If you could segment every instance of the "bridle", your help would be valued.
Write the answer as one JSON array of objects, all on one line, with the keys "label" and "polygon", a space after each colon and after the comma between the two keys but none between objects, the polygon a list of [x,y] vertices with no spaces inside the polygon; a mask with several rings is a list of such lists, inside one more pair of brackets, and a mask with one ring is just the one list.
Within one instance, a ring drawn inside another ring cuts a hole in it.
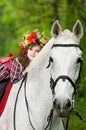
[{"label": "bridle", "polygon": [[57,83],[61,78],[64,82],[66,79],[71,83],[71,84],[74,89],[74,94],[78,93],[77,92],[76,82],[75,84],[72,79],[68,76],[64,75],[59,75],[61,76],[57,77],[55,81],[54,81],[52,77],[50,79],[50,84],[52,81],[52,85],[50,86],[52,90],[53,95],[54,94],[54,90]]},{"label": "bridle", "polygon": [[[75,82],[71,79],[72,78],[66,75],[59,75],[55,80],[51,77],[53,76],[51,74],[50,82],[50,86],[52,90],[53,95],[54,94],[54,90],[57,83],[61,78],[64,82],[66,79],[71,83],[71,84],[74,89],[74,96],[77,92],[77,87],[79,83],[80,75],[82,64],[82,59],[80,62],[80,68],[78,76],[76,81]],[[50,49],[53,49],[55,47],[76,47],[80,49],[81,50],[80,46],[77,44],[53,44],[52,48]],[[49,65],[48,64],[47,69],[49,67],[51,62],[53,62],[53,60],[50,56]]]},{"label": "bridle", "polygon": [[[52,74],[50,80],[50,85],[52,92],[52,94],[54,94],[54,90],[58,81],[61,79],[64,81],[67,80],[69,81],[74,89],[74,91],[73,95],[76,95],[77,91],[77,88],[79,84],[80,74],[82,66],[82,60],[80,60],[79,64],[80,62],[80,67],[78,76],[76,81],[75,82],[71,79],[72,78],[66,75],[59,75],[55,80],[52,78]],[[53,49],[55,47],[76,47],[80,49],[81,50],[82,50],[79,45],[75,44],[63,44],[65,45],[61,44],[53,44],[52,48],[50,49]],[[68,126],[70,115],[71,112],[70,112],[67,118],[66,125],[65,125],[63,120],[62,120],[64,127],[65,130],[68,130]],[[49,62],[49,66],[48,64],[47,69],[49,67],[51,62],[53,62],[53,60],[50,56]],[[72,107],[74,107],[73,104]]]}]

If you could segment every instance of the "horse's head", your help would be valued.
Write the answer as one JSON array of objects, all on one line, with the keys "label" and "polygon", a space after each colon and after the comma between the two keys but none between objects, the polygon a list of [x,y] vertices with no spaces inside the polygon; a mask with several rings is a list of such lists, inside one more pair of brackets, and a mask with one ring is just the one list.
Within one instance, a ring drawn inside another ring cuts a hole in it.
[{"label": "horse's head", "polygon": [[79,77],[80,69],[82,58],[82,52],[79,46],[79,42],[81,37],[82,37],[83,33],[83,29],[81,24],[79,20],[78,19],[73,28],[73,32],[72,32],[67,29],[62,32],[61,27],[58,21],[55,21],[51,29],[52,36],[54,37],[54,41],[53,45],[51,49],[50,57],[50,61],[51,65],[47,67],[51,67],[51,80],[50,80],[52,92],[53,94],[53,106],[56,111],[57,111],[58,115],[58,116],[62,117],[66,117],[69,113],[72,107],[73,96],[77,91],[77,86]]}]

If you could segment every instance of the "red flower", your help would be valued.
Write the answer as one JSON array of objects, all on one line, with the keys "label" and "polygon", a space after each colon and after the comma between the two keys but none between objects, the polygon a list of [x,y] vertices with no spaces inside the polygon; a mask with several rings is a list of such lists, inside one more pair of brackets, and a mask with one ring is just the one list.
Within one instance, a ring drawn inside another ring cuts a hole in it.
[{"label": "red flower", "polygon": [[37,33],[36,32],[32,32],[28,37],[27,35],[27,40],[31,43],[36,41],[37,37]]}]

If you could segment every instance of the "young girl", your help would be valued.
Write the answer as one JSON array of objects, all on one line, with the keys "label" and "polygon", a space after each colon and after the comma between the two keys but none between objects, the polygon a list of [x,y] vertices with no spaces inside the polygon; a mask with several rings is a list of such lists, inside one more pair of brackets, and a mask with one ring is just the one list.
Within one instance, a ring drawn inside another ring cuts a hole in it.
[{"label": "young girl", "polygon": [[0,68],[0,81],[4,79],[9,79],[10,77],[10,81],[13,83],[16,83],[17,82],[25,75],[26,71],[26,69],[25,69],[29,64],[37,55],[45,44],[46,44],[47,40],[47,39],[42,33],[42,37],[38,32],[33,31],[35,32],[33,32],[30,34],[24,35],[23,38],[23,42],[20,43],[20,53],[17,57],[12,59],[11,63],[10,72],[7,67],[7,62],[1,65]]},{"label": "young girl", "polygon": [[[24,35],[23,38],[23,42],[20,43],[20,54],[16,57],[12,59],[11,60],[10,65],[10,69],[8,69],[8,62],[6,62],[0,65],[0,81],[1,83],[4,79],[6,82],[6,80],[10,81],[11,86],[15,83],[22,79],[27,72],[26,69],[27,67],[30,63],[38,54],[42,48],[47,42],[47,38],[45,37],[44,33],[39,34],[41,33],[34,31],[30,34]],[[0,90],[1,92],[3,89]],[[0,97],[2,96],[1,94]]]},{"label": "young girl", "polygon": [[35,58],[42,48],[43,47],[39,46],[41,45],[36,42],[35,42],[33,43],[32,43],[26,46],[22,54],[19,55],[12,61],[11,66],[10,75],[9,76],[12,83],[16,83],[17,82],[22,78],[24,77],[22,76],[24,76],[26,72],[26,68],[34,58]]}]

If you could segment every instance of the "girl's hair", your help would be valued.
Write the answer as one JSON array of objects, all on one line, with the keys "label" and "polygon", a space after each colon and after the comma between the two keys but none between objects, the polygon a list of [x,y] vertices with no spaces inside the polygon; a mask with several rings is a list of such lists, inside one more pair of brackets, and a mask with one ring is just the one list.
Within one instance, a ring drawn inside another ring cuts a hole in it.
[{"label": "girl's hair", "polygon": [[18,55],[18,59],[21,64],[25,67],[27,67],[29,65],[30,61],[30,60],[27,56],[28,49],[32,48],[32,47],[37,45],[41,47],[42,48],[38,42],[34,42],[32,43],[27,45],[24,49],[23,53]]}]

